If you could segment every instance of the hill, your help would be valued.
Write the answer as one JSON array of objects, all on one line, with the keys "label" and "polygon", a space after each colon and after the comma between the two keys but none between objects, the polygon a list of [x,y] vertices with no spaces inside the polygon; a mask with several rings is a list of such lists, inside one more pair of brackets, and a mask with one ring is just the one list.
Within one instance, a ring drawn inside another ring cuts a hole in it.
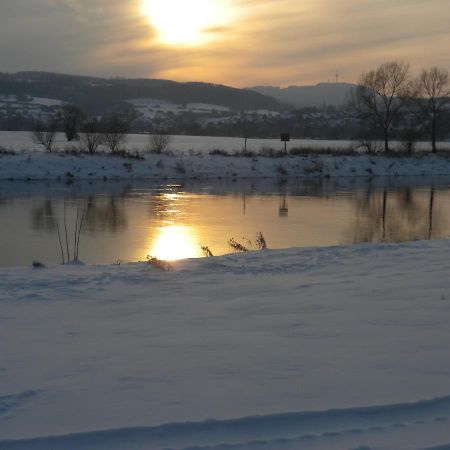
[{"label": "hill", "polygon": [[346,103],[349,97],[351,90],[355,85],[347,83],[320,83],[313,86],[291,86],[284,88],[269,86],[257,86],[248,88],[250,91],[257,92],[261,94],[271,96],[278,101],[288,103],[296,107],[321,107],[325,105],[340,106]]},{"label": "hill", "polygon": [[101,114],[108,110],[114,109],[119,104],[137,98],[147,98],[163,100],[177,104],[199,103],[221,105],[234,110],[252,110],[265,109],[279,111],[283,108],[279,101],[269,96],[253,91],[239,89],[221,85],[198,82],[181,83],[169,80],[145,79],[105,78],[69,75],[43,72],[19,72],[14,74],[0,73],[0,95],[45,98],[72,103],[80,106],[83,110],[92,114]]}]

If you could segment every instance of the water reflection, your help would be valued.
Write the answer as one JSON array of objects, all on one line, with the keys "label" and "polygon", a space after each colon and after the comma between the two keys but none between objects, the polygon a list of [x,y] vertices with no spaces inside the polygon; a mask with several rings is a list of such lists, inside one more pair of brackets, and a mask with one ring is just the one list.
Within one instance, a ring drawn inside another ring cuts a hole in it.
[{"label": "water reflection", "polygon": [[196,234],[192,228],[185,226],[170,225],[168,226],[158,228],[156,236],[148,254],[163,260],[171,261],[189,258],[194,258],[201,257],[201,247]]},{"label": "water reflection", "polygon": [[54,203],[51,199],[46,199],[41,203],[37,206],[33,208],[31,215],[31,220],[33,229],[38,231],[43,230],[52,231],[56,229],[56,221]]},{"label": "water reflection", "polygon": [[103,231],[118,232],[126,228],[127,224],[126,214],[122,198],[114,197],[100,197],[90,196],[86,199],[82,198],[58,199],[47,198],[34,204],[31,209],[31,225],[34,231],[42,231],[55,232],[58,220],[63,220],[63,212],[66,208],[69,216],[76,214],[76,209],[81,206],[86,212],[85,228],[94,231]]},{"label": "water reflection", "polygon": [[55,264],[61,259],[56,229],[58,223],[63,224],[66,209],[69,237],[72,241],[77,208],[87,209],[86,218],[83,224],[80,258],[88,263],[110,263],[118,260],[127,261],[144,260],[147,255],[169,260],[202,256],[201,246],[208,246],[216,256],[230,251],[227,242],[231,237],[253,239],[257,232],[262,232],[271,248],[322,246],[368,242],[397,242],[410,240],[447,238],[449,234],[450,208],[450,179],[429,181],[398,178],[394,180],[374,179],[319,180],[279,184],[272,181],[240,183],[192,183],[159,186],[119,184],[77,184],[66,186],[46,184],[0,184],[0,265],[25,265],[36,259]]},{"label": "water reflection", "polygon": [[[369,188],[363,193],[357,193],[355,200],[355,220],[348,232],[352,237],[349,241],[353,243],[370,242],[385,242],[389,243],[448,237],[448,221],[444,205],[439,206],[440,198],[436,189],[433,185],[428,188],[418,188],[406,187],[394,191],[386,189],[376,190]],[[443,203],[448,196],[448,191],[443,199]]]}]

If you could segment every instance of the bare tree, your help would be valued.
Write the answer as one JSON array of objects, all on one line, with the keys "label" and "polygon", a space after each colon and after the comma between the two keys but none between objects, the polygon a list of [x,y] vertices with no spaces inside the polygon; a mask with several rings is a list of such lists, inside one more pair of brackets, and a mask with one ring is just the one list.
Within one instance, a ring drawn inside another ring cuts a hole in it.
[{"label": "bare tree", "polygon": [[43,122],[39,120],[35,122],[31,135],[32,141],[36,144],[43,145],[48,152],[52,152],[54,140],[56,135],[56,121],[52,120],[48,122]]},{"label": "bare tree", "polygon": [[83,114],[77,106],[73,105],[66,105],[58,112],[58,118],[62,125],[66,137],[69,142],[78,139],[78,133],[81,123],[83,119]]},{"label": "bare tree", "polygon": [[128,121],[122,119],[116,115],[112,115],[105,121],[104,126],[103,141],[113,153],[119,150],[120,145],[126,141],[127,135],[129,132],[129,125]]},{"label": "bare tree", "polygon": [[428,134],[430,134],[433,154],[437,152],[437,143],[440,125],[450,103],[449,71],[435,66],[428,70],[423,70],[415,81],[415,87],[416,93],[414,100]]},{"label": "bare tree", "polygon": [[158,127],[150,134],[149,151],[151,152],[159,154],[164,152],[168,147],[170,143],[172,138],[166,129],[162,127]]},{"label": "bare tree", "polygon": [[103,135],[101,131],[99,122],[95,119],[89,121],[84,124],[83,128],[83,132],[81,135],[81,141],[87,151],[91,154],[95,153],[96,151],[103,141]]},{"label": "bare tree", "polygon": [[417,143],[420,137],[420,130],[417,128],[408,126],[403,128],[399,131],[399,139],[401,143],[402,148],[405,153],[412,155],[416,149]]},{"label": "bare tree", "polygon": [[359,128],[357,129],[355,138],[357,139],[358,143],[358,147],[365,149],[368,153],[373,154],[378,153],[382,151],[382,147],[380,135],[380,131],[378,126],[373,124],[373,120],[367,119],[361,119],[360,121]]},{"label": "bare tree", "polygon": [[372,120],[383,133],[385,153],[390,151],[389,144],[391,131],[405,103],[405,99],[409,97],[411,93],[411,84],[409,72],[409,65],[399,61],[394,61],[385,63],[375,69],[361,75],[357,86],[353,94],[352,104],[358,115],[363,120]]}]

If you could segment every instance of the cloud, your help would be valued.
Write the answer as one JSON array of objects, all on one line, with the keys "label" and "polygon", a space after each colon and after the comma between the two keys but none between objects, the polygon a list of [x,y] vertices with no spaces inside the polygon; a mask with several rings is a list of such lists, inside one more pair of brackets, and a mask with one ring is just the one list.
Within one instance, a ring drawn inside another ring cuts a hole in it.
[{"label": "cloud", "polygon": [[147,20],[140,13],[140,0],[3,0],[0,4],[0,56],[4,70],[12,71],[33,69],[102,75],[144,76],[185,80],[202,80],[236,85],[313,83],[328,80],[338,69],[343,80],[354,81],[360,72],[390,59],[399,58],[410,60],[414,69],[436,64],[448,68],[448,49],[450,45],[450,11],[447,0],[343,0],[227,0],[236,12],[234,21],[226,26],[214,27],[204,30],[213,37],[207,46],[175,48],[158,44],[155,35]]}]

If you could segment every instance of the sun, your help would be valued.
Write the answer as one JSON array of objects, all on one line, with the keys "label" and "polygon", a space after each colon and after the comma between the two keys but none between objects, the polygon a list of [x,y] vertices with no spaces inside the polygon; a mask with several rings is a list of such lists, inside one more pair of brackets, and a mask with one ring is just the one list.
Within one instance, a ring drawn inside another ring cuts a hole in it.
[{"label": "sun", "polygon": [[231,9],[228,2],[221,0],[142,0],[142,12],[148,19],[150,23],[156,30],[158,34],[158,39],[161,43],[169,45],[186,46],[196,46],[205,44],[212,39],[215,33],[213,32],[227,26],[231,20]]}]

